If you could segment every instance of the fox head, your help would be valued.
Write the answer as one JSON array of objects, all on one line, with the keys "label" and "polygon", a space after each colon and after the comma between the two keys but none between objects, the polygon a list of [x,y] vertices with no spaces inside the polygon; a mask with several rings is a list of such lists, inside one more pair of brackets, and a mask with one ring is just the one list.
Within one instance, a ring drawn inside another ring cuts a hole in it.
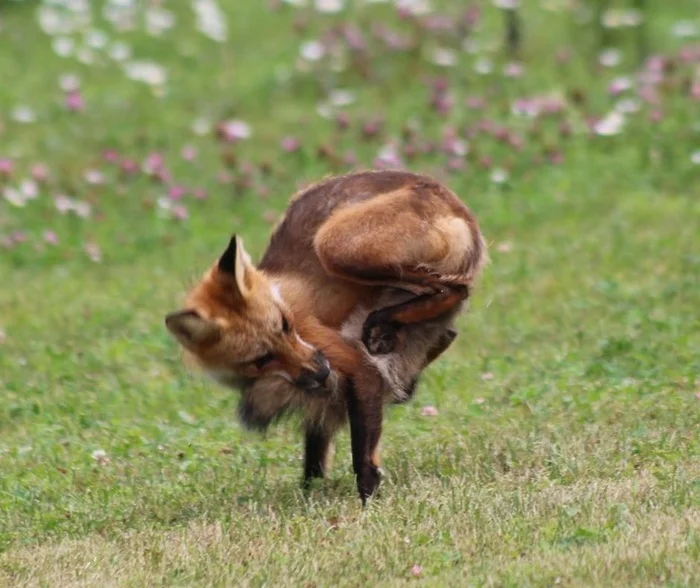
[{"label": "fox head", "polygon": [[183,348],[186,358],[223,384],[237,387],[243,382],[265,377],[280,377],[303,389],[313,389],[322,386],[330,374],[330,367],[324,355],[302,339],[296,331],[294,317],[290,309],[284,302],[275,283],[262,272],[254,267],[239,238],[234,235],[224,253],[188,295],[185,307],[166,316],[165,323],[169,331]]}]

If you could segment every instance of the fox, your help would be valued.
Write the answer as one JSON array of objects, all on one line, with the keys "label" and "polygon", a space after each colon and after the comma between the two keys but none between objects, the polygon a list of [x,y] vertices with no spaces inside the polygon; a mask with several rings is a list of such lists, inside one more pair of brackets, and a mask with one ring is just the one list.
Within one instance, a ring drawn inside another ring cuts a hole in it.
[{"label": "fox", "polygon": [[362,506],[378,492],[382,475],[379,446],[386,405],[408,401],[414,395],[421,373],[450,347],[457,335],[455,323],[488,259],[487,245],[473,213],[448,187],[430,176],[397,170],[368,170],[327,178],[297,192],[273,232],[260,261],[255,265],[237,233],[231,236],[227,247],[185,296],[184,306],[165,315],[165,327],[179,344],[186,364],[240,394],[237,417],[247,429],[264,430],[287,414],[300,413],[304,437],[302,488],[308,489],[313,480],[328,475],[335,434],[349,423],[353,472]]}]

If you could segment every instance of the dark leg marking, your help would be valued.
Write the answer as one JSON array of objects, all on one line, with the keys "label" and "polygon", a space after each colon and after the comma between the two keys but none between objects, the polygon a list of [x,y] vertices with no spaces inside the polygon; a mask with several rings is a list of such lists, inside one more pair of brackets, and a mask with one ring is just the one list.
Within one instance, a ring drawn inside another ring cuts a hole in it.
[{"label": "dark leg marking", "polygon": [[313,479],[318,478],[322,478],[325,476],[326,462],[331,443],[331,439],[327,432],[314,426],[308,426],[305,432],[305,440],[304,469],[302,485],[303,489],[308,489]]}]

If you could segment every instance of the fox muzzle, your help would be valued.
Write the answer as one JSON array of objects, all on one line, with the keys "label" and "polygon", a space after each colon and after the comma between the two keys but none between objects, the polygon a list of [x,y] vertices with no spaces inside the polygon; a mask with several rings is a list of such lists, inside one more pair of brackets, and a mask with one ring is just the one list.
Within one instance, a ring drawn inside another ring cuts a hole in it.
[{"label": "fox muzzle", "polygon": [[322,352],[318,351],[314,354],[313,360],[314,370],[304,368],[294,383],[298,387],[311,390],[321,387],[325,384],[330,374],[330,364]]}]

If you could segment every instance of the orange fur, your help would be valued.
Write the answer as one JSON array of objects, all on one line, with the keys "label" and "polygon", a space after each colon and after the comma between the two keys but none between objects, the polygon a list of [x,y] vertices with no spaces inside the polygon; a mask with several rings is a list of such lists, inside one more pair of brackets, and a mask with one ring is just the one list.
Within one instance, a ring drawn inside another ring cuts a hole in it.
[{"label": "orange fur", "polygon": [[[406,172],[362,172],[325,180],[294,196],[284,217],[274,231],[268,249],[256,269],[236,237],[226,251],[188,295],[183,310],[167,315],[166,324],[185,350],[189,360],[225,384],[242,389],[241,415],[246,423],[262,427],[289,410],[302,410],[307,428],[307,440],[327,449],[334,432],[349,416],[353,438],[353,459],[362,498],[375,487],[382,403],[409,395],[421,371],[448,347],[455,335],[445,336],[472,283],[487,260],[485,243],[473,216],[452,192],[431,178]],[[399,325],[402,329],[388,355],[373,358],[367,326],[376,326],[379,334],[386,325]],[[313,476],[325,470],[323,451],[307,451],[307,459],[319,461],[305,469]]]}]

